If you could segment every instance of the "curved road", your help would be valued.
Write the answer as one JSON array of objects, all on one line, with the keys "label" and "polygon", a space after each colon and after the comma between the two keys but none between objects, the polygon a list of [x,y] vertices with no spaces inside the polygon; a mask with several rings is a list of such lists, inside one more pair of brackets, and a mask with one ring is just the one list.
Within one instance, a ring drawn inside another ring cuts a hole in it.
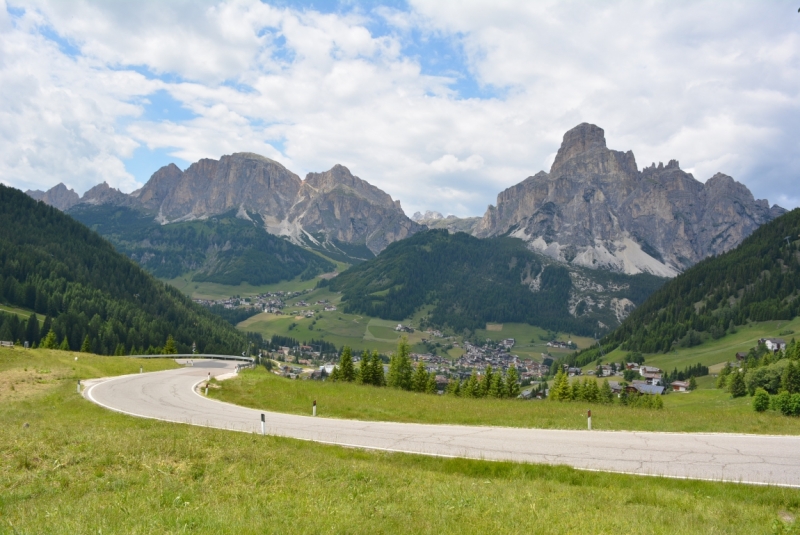
[{"label": "curved road", "polygon": [[84,395],[90,400],[109,409],[141,417],[253,433],[261,433],[261,414],[266,414],[266,432],[270,434],[345,446],[440,456],[568,465],[575,468],[696,479],[718,480],[800,487],[800,437],[719,434],[577,431],[372,422],[293,415],[260,411],[208,399],[195,391],[196,385],[204,380],[209,372],[214,376],[232,372],[236,363],[217,361],[196,361],[192,367],[173,370],[86,381]]}]

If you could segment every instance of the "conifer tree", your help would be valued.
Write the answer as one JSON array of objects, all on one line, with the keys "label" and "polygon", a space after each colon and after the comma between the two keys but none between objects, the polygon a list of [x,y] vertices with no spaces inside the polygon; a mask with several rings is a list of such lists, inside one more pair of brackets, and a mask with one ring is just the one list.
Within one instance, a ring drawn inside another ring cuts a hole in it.
[{"label": "conifer tree", "polygon": [[693,376],[690,378],[688,390],[689,389],[691,391],[695,390],[697,387],[697,382],[694,376]]},{"label": "conifer tree", "polygon": [[91,351],[91,345],[89,335],[87,334],[84,339],[82,345],[80,349],[80,352],[86,353],[90,353]]},{"label": "conifer tree", "polygon": [[550,399],[556,401],[568,401],[572,399],[572,392],[567,375],[560,369],[559,369],[554,379],[553,384],[550,390]]},{"label": "conifer tree", "polygon": [[426,393],[431,394],[436,394],[438,390],[437,387],[436,377],[434,373],[430,373],[428,377],[428,382],[426,388]]},{"label": "conifer tree", "polygon": [[60,350],[64,351],[68,351],[70,350],[69,343],[67,336],[65,335],[59,347]]},{"label": "conifer tree", "polygon": [[360,384],[375,385],[375,380],[372,364],[372,360],[370,355],[365,349],[362,353],[360,363],[358,376]]},{"label": "conifer tree", "polygon": [[352,382],[356,379],[351,349],[347,346],[342,349],[339,366],[340,370],[340,380],[346,382]]},{"label": "conifer tree", "polygon": [[30,344],[31,346],[39,342],[39,324],[38,319],[35,313],[32,313],[27,322],[26,329],[26,339]]},{"label": "conifer tree", "polygon": [[613,399],[613,392],[607,379],[605,379],[599,389],[599,401],[602,403],[612,403]]},{"label": "conifer tree", "polygon": [[425,368],[423,361],[419,361],[416,368],[412,378],[412,390],[416,392],[425,392],[427,387],[428,379],[428,373]]},{"label": "conifer tree", "polygon": [[746,396],[747,392],[743,374],[736,370],[731,374],[729,381],[729,391],[734,398]]},{"label": "conifer tree", "polygon": [[334,366],[334,367],[330,375],[329,374],[329,379],[334,382],[337,382],[341,380],[341,372],[339,367],[338,366]]},{"label": "conifer tree", "polygon": [[520,394],[520,390],[519,377],[518,372],[516,366],[511,365],[507,371],[506,380],[506,386],[507,396],[512,399],[516,399]]},{"label": "conifer tree", "polygon": [[54,331],[50,330],[42,343],[42,348],[49,349],[55,349],[57,345],[56,340],[56,335]]},{"label": "conifer tree", "polygon": [[166,342],[163,348],[163,354],[177,354],[178,352],[173,336],[170,334],[167,338]]},{"label": "conifer tree", "polygon": [[478,381],[476,372],[473,369],[473,371],[469,378],[463,387],[462,397],[473,398],[478,397]]},{"label": "conifer tree", "polygon": [[600,401],[600,390],[597,381],[593,380],[589,380],[587,377],[587,383],[584,388],[584,396],[585,400],[592,403],[596,403]]},{"label": "conifer tree", "polygon": [[490,387],[494,377],[493,371],[490,363],[486,368],[485,373],[482,379],[479,384],[478,392],[476,397],[485,397],[488,395]]},{"label": "conifer tree", "polygon": [[584,389],[580,379],[576,378],[571,385],[571,391],[569,399],[579,401],[584,399],[583,394]]},{"label": "conifer tree", "polygon": [[[493,398],[502,398],[501,384],[502,376],[499,371],[491,376],[491,383],[488,387],[487,392],[487,396]],[[483,381],[489,381],[488,377]]]},{"label": "conifer tree", "polygon": [[784,369],[781,379],[781,388],[791,394],[800,393],[800,365],[796,365],[794,362],[790,361]]},{"label": "conifer tree", "polygon": [[386,380],[384,372],[383,362],[378,354],[377,350],[374,350],[372,356],[372,362],[371,369],[374,386],[386,386]]},{"label": "conifer tree", "polygon": [[387,380],[388,385],[396,388],[400,388],[404,390],[410,390],[411,388],[413,370],[410,358],[410,349],[406,337],[402,337],[398,343],[398,349],[391,359],[390,364],[389,376]]}]

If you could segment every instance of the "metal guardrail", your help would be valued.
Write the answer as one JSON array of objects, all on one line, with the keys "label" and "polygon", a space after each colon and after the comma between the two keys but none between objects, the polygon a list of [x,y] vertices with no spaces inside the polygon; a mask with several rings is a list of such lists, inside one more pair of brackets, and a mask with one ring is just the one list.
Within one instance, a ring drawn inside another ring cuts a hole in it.
[{"label": "metal guardrail", "polygon": [[162,354],[160,355],[130,355],[131,358],[141,358],[145,359],[152,358],[169,358],[173,359],[178,358],[203,359],[226,360],[234,360],[247,362],[252,364],[255,363],[255,359],[251,357],[224,355],[200,354]]}]

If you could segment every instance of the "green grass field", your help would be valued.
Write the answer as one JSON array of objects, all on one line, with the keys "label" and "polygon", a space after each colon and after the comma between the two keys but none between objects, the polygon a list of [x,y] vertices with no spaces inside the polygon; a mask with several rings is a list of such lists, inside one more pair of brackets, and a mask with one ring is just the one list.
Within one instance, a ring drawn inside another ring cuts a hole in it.
[{"label": "green grass field", "polygon": [[193,282],[190,273],[173,279],[164,279],[163,282],[172,285],[193,299],[209,299],[214,300],[223,299],[234,295],[249,296],[275,291],[301,291],[314,288],[319,279],[313,279],[306,281],[302,281],[298,278],[288,281],[267,285],[254,286],[246,283],[234,286],[207,282]]},{"label": "green grass field", "polygon": [[750,398],[731,399],[727,393],[711,388],[713,382],[710,377],[701,380],[701,389],[687,394],[675,393],[664,396],[664,409],[657,411],[619,406],[573,402],[472,399],[413,393],[387,388],[377,388],[354,384],[285,379],[259,368],[241,372],[238,378],[222,382],[212,395],[221,400],[258,409],[298,414],[309,414],[313,399],[317,400],[319,416],[364,420],[564,429],[586,429],[586,410],[592,409],[594,430],[631,430],[677,432],[717,432],[800,435],[800,420],[773,412],[757,413],[752,410]]},{"label": "green grass field", "polygon": [[[790,321],[772,321],[755,323],[739,327],[735,334],[729,334],[718,340],[709,340],[700,345],[690,348],[682,348],[667,354],[645,354],[645,364],[655,366],[666,370],[681,369],[699,362],[704,365],[711,366],[730,361],[735,361],[735,353],[742,351],[746,352],[751,348],[756,346],[758,339],[766,337],[782,337],[788,342],[793,337],[800,338],[800,316]],[[603,362],[624,362],[627,351],[615,350],[607,355]],[[787,330],[794,330],[796,334],[780,335]],[[584,369],[594,369],[596,363],[592,363]]]},{"label": "green grass field", "polygon": [[[21,319],[27,320],[33,312],[32,310],[6,305],[0,305],[0,311],[11,314],[15,314]],[[42,315],[37,315],[40,325],[43,324],[45,317]]]},{"label": "green grass field", "polygon": [[[800,490],[586,472],[564,467],[476,461],[363,451],[275,437],[266,437],[135,418],[101,409],[74,393],[76,377],[105,376],[137,370],[140,361],[117,357],[94,357],[51,351],[0,350],[0,378],[14,377],[14,397],[7,397],[8,388],[0,391],[0,534],[151,533],[366,533],[662,533],[795,533],[799,532]],[[170,361],[145,361],[144,366],[171,366]]]}]

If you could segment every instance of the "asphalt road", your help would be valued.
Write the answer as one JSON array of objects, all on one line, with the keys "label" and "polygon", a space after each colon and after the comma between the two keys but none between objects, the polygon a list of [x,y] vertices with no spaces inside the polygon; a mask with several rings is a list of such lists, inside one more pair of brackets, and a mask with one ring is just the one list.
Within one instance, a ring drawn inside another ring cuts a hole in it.
[{"label": "asphalt road", "polygon": [[439,456],[569,465],[576,468],[637,474],[800,487],[800,437],[721,434],[579,431],[371,422],[294,415],[260,411],[212,400],[195,391],[195,386],[207,377],[231,373],[236,363],[216,361],[198,361],[193,367],[85,382],[84,395],[90,400],[112,410],[146,418],[253,433],[261,433],[261,414],[266,415],[266,434],[276,435],[345,446]]}]

